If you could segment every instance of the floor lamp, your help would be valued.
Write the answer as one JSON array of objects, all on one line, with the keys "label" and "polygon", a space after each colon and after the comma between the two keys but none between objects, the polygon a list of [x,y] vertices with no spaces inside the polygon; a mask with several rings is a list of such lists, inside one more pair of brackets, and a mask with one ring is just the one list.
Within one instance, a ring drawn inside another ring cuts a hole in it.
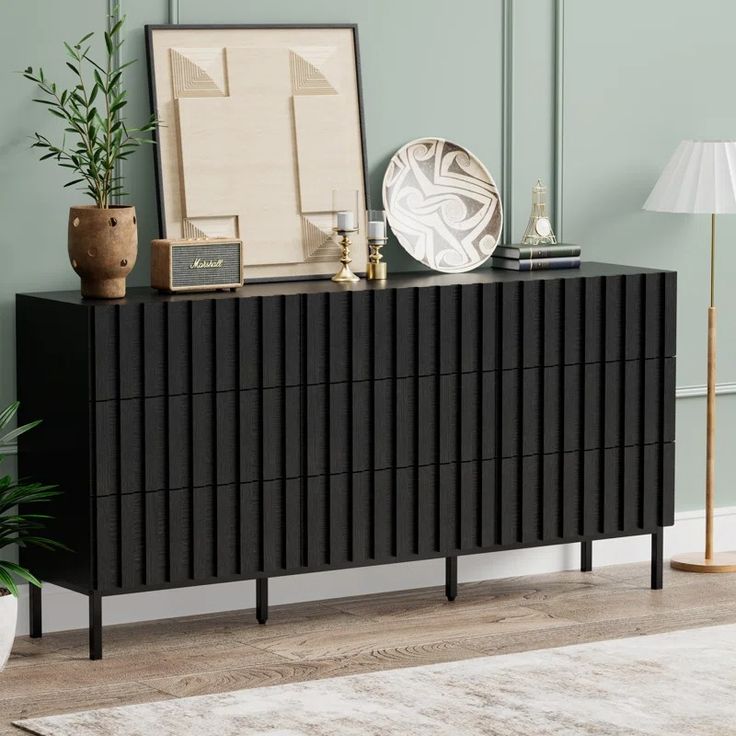
[{"label": "floor lamp", "polygon": [[711,219],[710,278],[710,304],[708,310],[707,404],[706,427],[706,530],[705,553],[684,554],[671,558],[672,568],[694,572],[736,572],[736,553],[715,553],[713,547],[713,529],[715,482],[715,409],[716,387],[716,336],[715,267],[716,214],[736,213],[736,141],[697,141],[687,140],[680,143],[644,204],[643,209],[657,212],[709,214]]}]

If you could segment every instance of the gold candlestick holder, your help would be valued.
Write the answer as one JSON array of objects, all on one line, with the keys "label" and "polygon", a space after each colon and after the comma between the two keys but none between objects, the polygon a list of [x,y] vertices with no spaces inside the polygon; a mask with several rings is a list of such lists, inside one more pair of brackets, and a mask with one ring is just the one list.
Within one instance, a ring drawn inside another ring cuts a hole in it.
[{"label": "gold candlestick holder", "polygon": [[387,242],[388,238],[377,238],[369,240],[369,262],[367,266],[366,278],[370,280],[382,281],[387,279],[387,265],[382,259],[381,249]]},{"label": "gold candlestick holder", "polygon": [[350,247],[352,244],[349,235],[358,231],[357,227],[350,230],[343,230],[335,228],[335,232],[341,236],[340,247],[341,245],[341,255],[340,259],[341,267],[331,280],[338,283],[352,283],[357,282],[361,279],[351,271],[349,265],[352,261]]}]

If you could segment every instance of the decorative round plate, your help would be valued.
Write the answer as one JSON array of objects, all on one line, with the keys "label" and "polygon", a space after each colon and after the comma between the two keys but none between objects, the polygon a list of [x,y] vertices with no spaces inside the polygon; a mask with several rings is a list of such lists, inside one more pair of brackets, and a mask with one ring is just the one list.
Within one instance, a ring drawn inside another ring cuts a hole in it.
[{"label": "decorative round plate", "polygon": [[391,159],[383,181],[383,202],[391,228],[406,251],[417,260],[435,270],[453,273],[469,271],[479,266],[491,256],[497,244],[503,221],[501,198],[493,178],[483,164],[465,148],[440,138],[421,138],[406,144]]}]

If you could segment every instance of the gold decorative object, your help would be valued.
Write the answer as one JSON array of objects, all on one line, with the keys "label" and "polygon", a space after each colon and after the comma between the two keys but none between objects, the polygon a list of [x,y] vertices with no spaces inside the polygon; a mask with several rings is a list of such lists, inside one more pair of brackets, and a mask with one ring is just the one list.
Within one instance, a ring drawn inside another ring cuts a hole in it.
[{"label": "gold decorative object", "polygon": [[341,250],[340,262],[341,267],[331,280],[340,283],[351,283],[359,281],[359,277],[352,272],[349,266],[352,260],[350,248],[352,244],[349,235],[359,232],[358,200],[359,194],[358,190],[332,190],[333,211],[336,221],[334,232],[341,236],[340,246]]},{"label": "gold decorative object", "polygon": [[382,281],[387,279],[387,264],[382,259],[381,249],[387,241],[386,232],[386,215],[384,210],[368,210],[368,225],[369,262],[367,266],[367,279],[371,280]]},{"label": "gold decorative object", "polygon": [[360,281],[360,278],[351,271],[349,265],[352,261],[350,247],[352,243],[348,235],[359,230],[356,228],[349,230],[343,230],[335,228],[335,232],[342,236],[340,242],[341,252],[341,256],[339,260],[342,265],[336,274],[332,276],[331,280],[338,283],[351,283]]},{"label": "gold decorative object", "polygon": [[547,189],[539,178],[532,190],[532,207],[528,224],[521,242],[526,245],[556,244],[557,240],[553,232],[551,224],[547,214],[546,197]]},{"label": "gold decorative object", "polygon": [[370,250],[366,276],[368,280],[375,280],[382,281],[387,279],[387,264],[381,261],[382,257],[380,250],[387,241],[387,237],[380,240],[369,240],[369,248]]}]

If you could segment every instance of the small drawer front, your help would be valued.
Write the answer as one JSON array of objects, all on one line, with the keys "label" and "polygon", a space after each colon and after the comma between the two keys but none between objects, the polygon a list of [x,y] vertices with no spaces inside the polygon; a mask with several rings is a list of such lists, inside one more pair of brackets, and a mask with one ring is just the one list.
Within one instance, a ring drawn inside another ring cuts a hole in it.
[{"label": "small drawer front", "polygon": [[675,273],[652,273],[614,276],[388,289],[366,292],[312,293],[271,297],[211,298],[96,306],[93,312],[94,400],[103,400],[361,381],[663,357],[675,356]]},{"label": "small drawer front", "polygon": [[340,568],[375,563],[405,561],[514,546],[574,541],[584,537],[642,533],[673,522],[674,444],[663,444],[616,448],[315,477],[130,494],[121,498],[105,497],[97,500],[98,575],[100,588],[106,592],[298,572]]},{"label": "small drawer front", "polygon": [[311,477],[512,457],[669,442],[674,440],[674,359],[668,358],[366,381],[98,402],[94,405],[96,433],[96,494],[101,496],[159,490]]}]

